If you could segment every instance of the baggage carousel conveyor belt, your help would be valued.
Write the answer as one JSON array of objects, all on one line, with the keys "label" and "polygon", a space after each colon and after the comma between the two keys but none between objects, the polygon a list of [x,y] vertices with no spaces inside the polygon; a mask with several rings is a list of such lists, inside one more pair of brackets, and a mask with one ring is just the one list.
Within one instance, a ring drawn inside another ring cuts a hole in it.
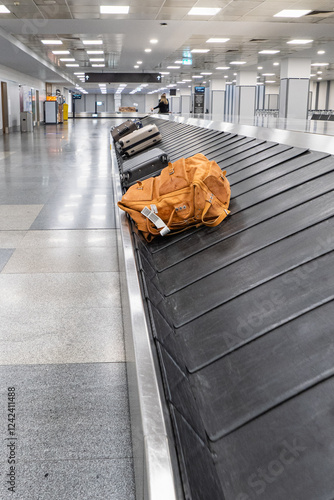
[{"label": "baggage carousel conveyor belt", "polygon": [[165,399],[172,425],[168,442],[175,445],[184,498],[191,500],[332,500],[334,496],[334,432],[334,157],[328,154],[153,117],[145,117],[143,124],[156,123],[163,137],[159,145],[173,160],[201,152],[225,170],[231,185],[230,216],[216,228],[202,227],[147,243],[125,215],[120,216],[130,231],[149,332],[160,369]]}]

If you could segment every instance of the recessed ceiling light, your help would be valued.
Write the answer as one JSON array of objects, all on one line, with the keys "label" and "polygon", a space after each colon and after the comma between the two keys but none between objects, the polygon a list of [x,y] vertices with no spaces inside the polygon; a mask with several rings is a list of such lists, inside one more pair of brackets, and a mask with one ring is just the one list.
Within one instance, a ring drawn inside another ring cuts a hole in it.
[{"label": "recessed ceiling light", "polygon": [[129,6],[100,6],[100,13],[103,14],[128,14],[129,12]]},{"label": "recessed ceiling light", "polygon": [[89,55],[97,55],[102,54],[105,52],[102,50],[88,50],[85,52]]},{"label": "recessed ceiling light", "polygon": [[205,53],[209,52],[210,49],[195,49],[191,50],[191,53]]},{"label": "recessed ceiling light", "polygon": [[51,52],[55,55],[63,55],[70,54],[70,51],[68,50],[56,50]]},{"label": "recessed ceiling light", "polygon": [[303,39],[293,39],[295,40],[288,41],[287,44],[307,44],[313,42],[313,40],[309,39],[301,40]]},{"label": "recessed ceiling light", "polygon": [[184,79],[183,82],[190,82],[192,81],[188,79]]},{"label": "recessed ceiling light", "polygon": [[321,67],[322,66],[326,66],[330,64],[328,63],[312,63],[311,66],[317,66]]},{"label": "recessed ceiling light", "polygon": [[139,65],[134,65],[134,68],[137,69],[139,68]]},{"label": "recessed ceiling light", "polygon": [[60,40],[56,39],[56,40],[51,39],[49,40],[41,40],[42,43],[48,45],[61,45],[63,42]]},{"label": "recessed ceiling light", "polygon": [[92,62],[103,62],[106,60],[103,58],[90,58],[89,60]]},{"label": "recessed ceiling light", "polygon": [[278,62],[274,62],[273,64],[274,66],[278,66],[281,64]]},{"label": "recessed ceiling light", "polygon": [[151,44],[155,44],[159,42],[158,41],[157,39],[151,39],[150,42]]},{"label": "recessed ceiling light", "polygon": [[136,65],[137,64],[139,65],[142,64],[142,61],[137,61]]},{"label": "recessed ceiling light", "polygon": [[325,51],[324,50],[320,50],[316,53],[320,55],[326,54],[325,53]]},{"label": "recessed ceiling light", "polygon": [[101,45],[103,42],[103,40],[84,40],[81,42],[85,45]]},{"label": "recessed ceiling light", "polygon": [[217,67],[214,69],[219,70],[227,70],[231,68],[228,66],[223,66],[221,67]]},{"label": "recessed ceiling light", "polygon": [[211,38],[207,40],[206,43],[224,43],[230,40],[229,38]]},{"label": "recessed ceiling light", "polygon": [[260,54],[275,54],[280,52],[280,50],[263,50],[258,52]]},{"label": "recessed ceiling light", "polygon": [[241,65],[246,64],[246,61],[231,61],[230,64]]},{"label": "recessed ceiling light", "polygon": [[175,64],[181,64],[184,62],[181,60],[177,60],[176,62],[175,60]]},{"label": "recessed ceiling light", "polygon": [[310,77],[315,77],[317,75],[314,74],[310,74]]},{"label": "recessed ceiling light", "polygon": [[7,7],[3,6],[5,5],[0,5],[0,12],[1,14],[6,13],[10,13],[10,12]]},{"label": "recessed ceiling light", "polygon": [[265,83],[263,82],[258,82],[255,84],[259,85],[263,85]]},{"label": "recessed ceiling light", "polygon": [[194,79],[203,78],[203,77],[199,75],[195,75],[191,77]]},{"label": "recessed ceiling light", "polygon": [[312,11],[310,10],[297,10],[285,9],[272,16],[275,17],[288,17],[297,18],[306,15]]},{"label": "recessed ceiling light", "polygon": [[265,83],[276,83],[276,81],[274,80],[265,80]]},{"label": "recessed ceiling light", "polygon": [[225,76],[223,77],[227,79],[228,77],[228,75],[223,75]]},{"label": "recessed ceiling light", "polygon": [[262,76],[275,76],[275,73],[263,73]]},{"label": "recessed ceiling light", "polygon": [[167,69],[178,69],[181,67],[179,66],[167,66]]},{"label": "recessed ceiling light", "polygon": [[66,64],[67,67],[79,67],[79,64]]},{"label": "recessed ceiling light", "polygon": [[177,81],[177,84],[183,84],[186,82],[182,81]]},{"label": "recessed ceiling light", "polygon": [[212,75],[212,72],[201,72],[201,75]]},{"label": "recessed ceiling light", "polygon": [[212,16],[216,15],[221,9],[222,8],[199,8],[193,7],[188,13],[188,15],[195,15]]},{"label": "recessed ceiling light", "polygon": [[317,74],[322,74],[324,72],[321,71],[317,71]]},{"label": "recessed ceiling light", "polygon": [[82,72],[75,72],[74,75],[80,75],[84,76],[86,74]]},{"label": "recessed ceiling light", "polygon": [[322,77],[318,77],[317,80],[322,80]]},{"label": "recessed ceiling light", "polygon": [[145,50],[146,53],[150,53],[152,50],[153,49],[147,48]]},{"label": "recessed ceiling light", "polygon": [[74,62],[75,60],[75,58],[61,58],[58,60],[65,62],[65,61],[70,62]]},{"label": "recessed ceiling light", "polygon": [[258,66],[257,68],[258,70],[262,70],[264,68],[262,66]]},{"label": "recessed ceiling light", "polygon": [[169,72],[160,72],[161,75],[168,75],[171,73]]},{"label": "recessed ceiling light", "polygon": [[105,64],[92,64],[92,67],[105,67]]}]

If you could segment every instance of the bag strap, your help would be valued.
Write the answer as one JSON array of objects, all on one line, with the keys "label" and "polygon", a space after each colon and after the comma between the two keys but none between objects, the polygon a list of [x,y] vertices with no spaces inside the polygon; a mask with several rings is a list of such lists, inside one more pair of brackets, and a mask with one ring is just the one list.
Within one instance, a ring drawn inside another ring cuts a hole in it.
[{"label": "bag strap", "polygon": [[222,212],[215,220],[211,221],[205,221],[204,218],[208,211],[211,206],[213,197],[214,196],[211,192],[210,194],[210,198],[206,200],[204,208],[201,216],[201,220],[203,224],[207,226],[214,227],[220,224],[227,216],[227,215],[231,212],[224,208]]}]

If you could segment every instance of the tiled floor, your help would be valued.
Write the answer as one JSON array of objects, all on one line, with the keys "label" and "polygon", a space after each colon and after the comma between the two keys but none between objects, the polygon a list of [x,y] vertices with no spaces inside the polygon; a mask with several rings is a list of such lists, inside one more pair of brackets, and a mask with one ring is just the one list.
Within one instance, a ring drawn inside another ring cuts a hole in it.
[{"label": "tiled floor", "polygon": [[[77,120],[59,125],[40,126],[31,134],[14,134],[0,137],[0,417],[1,440],[0,457],[1,472],[0,500],[133,500],[135,496],[121,311],[109,145],[110,120]],[[10,451],[15,454],[15,493],[9,490]],[[13,411],[8,411],[8,387],[15,388],[15,421]]]}]

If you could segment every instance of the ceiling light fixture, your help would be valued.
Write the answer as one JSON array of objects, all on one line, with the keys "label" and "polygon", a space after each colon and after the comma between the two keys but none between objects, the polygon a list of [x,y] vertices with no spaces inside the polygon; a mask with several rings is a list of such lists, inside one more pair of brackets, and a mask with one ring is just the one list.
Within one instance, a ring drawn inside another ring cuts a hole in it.
[{"label": "ceiling light fixture", "polygon": [[201,72],[201,75],[212,75],[212,72]]},{"label": "ceiling light fixture", "polygon": [[326,66],[330,64],[326,62],[327,63],[312,63],[311,66],[317,66],[321,67],[322,66]]},{"label": "ceiling light fixture", "polygon": [[139,65],[142,64],[142,61],[137,61],[138,66]]},{"label": "ceiling light fixture", "polygon": [[105,64],[92,64],[92,67],[105,67]]},{"label": "ceiling light fixture", "polygon": [[193,7],[188,13],[188,15],[196,15],[209,16],[213,16],[217,14],[221,9],[222,8],[203,8],[197,7],[199,8]]},{"label": "ceiling light fixture", "polygon": [[275,73],[263,73],[262,76],[275,76]]},{"label": "ceiling light fixture", "polygon": [[203,78],[201,75],[193,75],[192,78],[194,79]]},{"label": "ceiling light fixture", "polygon": [[63,42],[60,40],[55,39],[57,40],[49,39],[51,40],[44,39],[46,40],[41,40],[42,43],[46,45],[61,45]]},{"label": "ceiling light fixture", "polygon": [[160,72],[161,75],[168,75],[171,73],[169,72]]},{"label": "ceiling light fixture", "polygon": [[207,40],[206,43],[225,43],[231,39],[228,38],[211,38]]},{"label": "ceiling light fixture", "polygon": [[316,53],[320,55],[326,54],[325,53],[325,51],[324,50],[320,50]]},{"label": "ceiling light fixture", "polygon": [[180,69],[180,66],[167,66],[167,69]]},{"label": "ceiling light fixture", "polygon": [[95,55],[104,54],[104,51],[102,50],[88,50],[85,52],[89,55]]},{"label": "ceiling light fixture", "polygon": [[262,66],[258,66],[257,68],[258,70],[262,70],[264,68]]},{"label": "ceiling light fixture", "polygon": [[139,65],[134,65],[134,68],[137,69],[139,68]]},{"label": "ceiling light fixture", "polygon": [[103,14],[128,14],[129,12],[129,6],[100,6],[100,13]]},{"label": "ceiling light fixture", "polygon": [[192,52],[190,53],[206,53],[210,51],[210,49],[194,49],[190,51]]},{"label": "ceiling light fixture", "polygon": [[214,69],[219,70],[227,70],[231,68],[228,66],[223,66],[221,67],[217,67]]},{"label": "ceiling light fixture", "polygon": [[103,42],[103,40],[84,40],[81,42],[85,45],[101,45]]},{"label": "ceiling light fixture", "polygon": [[146,53],[150,53],[152,50],[153,49],[147,48],[145,50]]},{"label": "ceiling light fixture", "polygon": [[179,60],[175,61],[175,64],[183,64],[183,61],[182,60]]},{"label": "ceiling light fixture", "polygon": [[155,44],[159,42],[158,41],[157,39],[151,39],[150,42],[151,44]]},{"label": "ceiling light fixture", "polygon": [[258,52],[260,54],[275,54],[280,52],[280,50],[263,50]]},{"label": "ceiling light fixture", "polygon": [[281,64],[279,62],[275,62],[274,61],[273,66],[278,66]]},{"label": "ceiling light fixture", "polygon": [[0,5],[0,13],[3,14],[10,13],[10,12],[7,7],[3,6],[5,5]]},{"label": "ceiling light fixture", "polygon": [[56,50],[51,52],[55,55],[63,55],[70,54],[70,51],[68,50]]},{"label": "ceiling light fixture", "polygon": [[230,64],[239,65],[247,64],[246,63],[246,61],[231,61]]},{"label": "ceiling light fixture", "polygon": [[311,10],[297,10],[289,9],[285,9],[272,16],[275,17],[287,17],[296,18],[304,16],[311,12]]},{"label": "ceiling light fixture", "polygon": [[59,60],[63,62],[67,61],[68,62],[74,62],[75,60],[75,58],[60,58]]},{"label": "ceiling light fixture", "polygon": [[67,67],[79,67],[79,64],[66,64]]},{"label": "ceiling light fixture", "polygon": [[103,62],[106,60],[103,58],[90,58],[89,60],[92,62]]},{"label": "ceiling light fixture", "polygon": [[293,39],[295,40],[288,41],[287,44],[303,44],[301,45],[311,43],[314,41],[310,39],[301,40],[303,39]]}]

